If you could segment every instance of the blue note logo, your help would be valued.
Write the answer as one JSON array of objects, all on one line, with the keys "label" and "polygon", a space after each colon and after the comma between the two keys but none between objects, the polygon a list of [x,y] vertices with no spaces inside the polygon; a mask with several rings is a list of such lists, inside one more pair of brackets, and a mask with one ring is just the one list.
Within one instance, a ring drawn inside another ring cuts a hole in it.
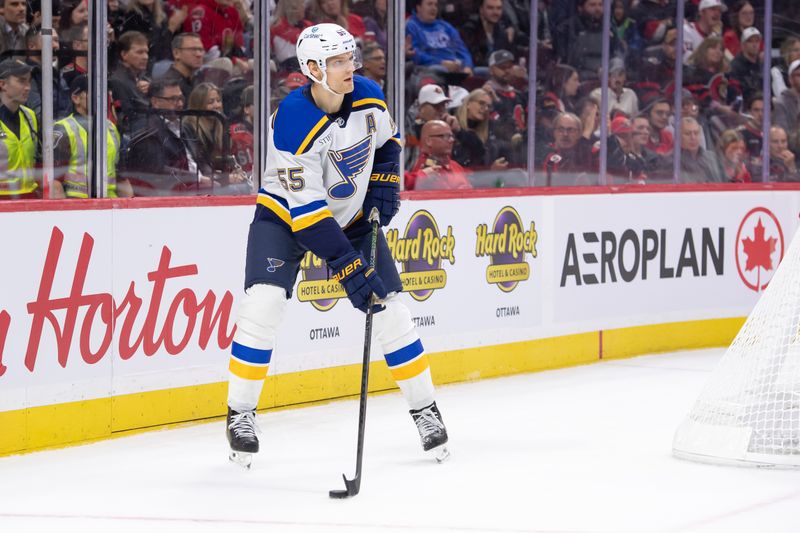
[{"label": "blue note logo", "polygon": [[333,199],[341,200],[349,198],[355,195],[357,187],[355,181],[358,176],[363,173],[366,165],[370,158],[372,151],[372,136],[368,135],[350,147],[337,151],[333,150],[329,151],[328,155],[338,173],[343,180],[336,183],[328,189],[328,195]]},{"label": "blue note logo", "polygon": [[266,270],[271,273],[276,272],[278,268],[282,267],[286,263],[283,260],[275,258],[267,258],[268,265]]}]

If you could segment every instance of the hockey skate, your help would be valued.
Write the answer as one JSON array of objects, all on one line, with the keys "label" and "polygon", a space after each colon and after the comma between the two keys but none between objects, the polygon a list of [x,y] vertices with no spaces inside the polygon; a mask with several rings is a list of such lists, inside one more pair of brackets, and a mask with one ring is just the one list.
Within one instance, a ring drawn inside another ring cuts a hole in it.
[{"label": "hockey skate", "polygon": [[424,451],[432,455],[437,462],[442,463],[451,455],[445,445],[448,441],[448,435],[440,413],[434,401],[431,405],[418,410],[411,410],[410,413],[418,429]]},{"label": "hockey skate", "polygon": [[233,410],[229,406],[227,416],[226,435],[230,445],[229,460],[249,470],[252,463],[252,454],[259,452],[259,443],[256,433],[258,430],[255,419],[256,415],[255,411],[244,411],[240,413]]}]

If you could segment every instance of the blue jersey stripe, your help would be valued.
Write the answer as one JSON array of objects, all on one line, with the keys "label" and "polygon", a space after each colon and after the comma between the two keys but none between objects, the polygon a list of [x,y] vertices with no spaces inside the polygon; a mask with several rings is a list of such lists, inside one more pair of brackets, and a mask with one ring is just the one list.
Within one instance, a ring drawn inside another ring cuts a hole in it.
[{"label": "blue jersey stripe", "polygon": [[327,207],[327,202],[324,200],[317,200],[305,205],[293,208],[290,211],[291,216],[293,219],[318,210]]},{"label": "blue jersey stripe", "polygon": [[424,349],[420,340],[418,339],[413,343],[391,353],[385,354],[385,359],[389,367],[394,367],[405,363],[413,359],[423,353]]},{"label": "blue jersey stripe", "polygon": [[270,362],[272,350],[251,348],[238,343],[234,341],[231,350],[232,355],[243,361],[255,364],[267,364]]}]

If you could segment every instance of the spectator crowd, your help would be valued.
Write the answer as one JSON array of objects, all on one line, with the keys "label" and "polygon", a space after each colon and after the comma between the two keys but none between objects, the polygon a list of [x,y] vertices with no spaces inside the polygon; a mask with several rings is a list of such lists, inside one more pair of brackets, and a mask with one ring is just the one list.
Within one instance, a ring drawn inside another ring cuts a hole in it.
[{"label": "spectator crowd", "polygon": [[[693,184],[761,181],[764,105],[771,105],[772,121],[769,131],[770,181],[800,181],[796,160],[800,153],[800,2],[773,0],[782,23],[773,25],[773,43],[764,43],[763,0],[687,0],[682,64],[677,65],[676,0],[614,0],[610,34],[602,33],[603,0],[539,0],[535,77],[527,72],[531,41],[530,0],[408,0],[405,27],[405,181],[407,189],[462,188],[527,185],[529,165],[534,167],[537,186],[586,185],[598,183],[601,114],[608,114],[607,167],[608,183],[673,182],[673,153],[680,149],[679,181]],[[247,194],[253,191],[254,49],[254,0],[107,0],[108,22],[107,196],[202,194]],[[0,0],[0,125],[5,153],[0,155],[0,199],[41,197],[42,120],[42,40],[40,0]],[[73,198],[90,197],[88,143],[89,0],[53,0],[53,84],[55,183],[51,196]],[[350,31],[359,42],[362,64],[359,73],[386,87],[387,41],[387,0],[269,0],[270,102],[273,110],[289,92],[309,82],[301,73],[294,49],[301,30],[317,22],[336,22]],[[600,109],[603,41],[609,41],[608,110]],[[778,56],[770,73],[771,101],[763,101],[763,55],[774,49]],[[529,91],[535,91],[535,128],[528,130]],[[681,91],[683,105],[678,114],[672,107],[676,89]],[[528,137],[534,135],[535,159],[528,162]],[[676,69],[682,69],[684,86],[675,88]]]}]

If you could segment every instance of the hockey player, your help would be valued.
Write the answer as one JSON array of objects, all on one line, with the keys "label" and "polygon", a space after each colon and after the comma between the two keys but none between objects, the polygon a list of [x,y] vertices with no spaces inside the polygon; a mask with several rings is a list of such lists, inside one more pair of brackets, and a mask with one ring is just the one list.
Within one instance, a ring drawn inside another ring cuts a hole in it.
[{"label": "hockey player", "polygon": [[301,260],[307,249],[326,261],[332,277],[341,283],[353,306],[366,313],[373,293],[378,299],[374,307],[374,327],[390,370],[407,401],[421,437],[423,449],[440,461],[447,457],[447,432],[436,404],[428,361],[406,306],[396,296],[403,288],[383,233],[379,232],[376,269],[369,268],[370,225],[365,216],[377,207],[382,227],[388,224],[399,208],[399,181],[400,135],[388,112],[381,89],[371,80],[353,74],[361,65],[354,37],[339,25],[325,23],[305,28],[297,41],[297,55],[303,74],[313,81],[288,94],[268,122],[268,160],[248,238],[244,297],[238,310],[237,327],[230,357],[227,428],[231,460],[248,467],[259,446],[256,430],[255,410],[271,358],[277,329],[294,286]]}]

